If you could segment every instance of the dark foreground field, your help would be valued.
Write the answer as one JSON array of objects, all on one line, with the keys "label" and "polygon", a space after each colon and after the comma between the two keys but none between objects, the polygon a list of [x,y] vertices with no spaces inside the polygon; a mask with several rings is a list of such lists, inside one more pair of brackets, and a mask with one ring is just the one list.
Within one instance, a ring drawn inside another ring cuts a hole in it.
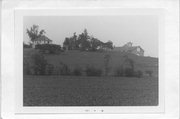
[{"label": "dark foreground field", "polygon": [[24,106],[154,106],[158,105],[158,79],[153,77],[143,78],[136,78],[114,77],[91,77],[59,76],[24,76],[23,84],[23,98]]}]

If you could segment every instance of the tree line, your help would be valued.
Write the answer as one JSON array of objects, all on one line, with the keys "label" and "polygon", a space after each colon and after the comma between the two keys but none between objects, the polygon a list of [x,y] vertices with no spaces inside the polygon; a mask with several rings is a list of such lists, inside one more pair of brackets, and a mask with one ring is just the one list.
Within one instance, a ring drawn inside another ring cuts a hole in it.
[{"label": "tree line", "polygon": [[64,49],[69,50],[76,50],[87,51],[91,51],[104,50],[113,49],[113,43],[112,41],[104,42],[100,41],[99,39],[92,36],[89,36],[87,30],[88,29],[84,29],[83,33],[82,33],[77,36],[75,31],[75,33],[73,34],[74,35],[70,37],[66,37],[63,43],[63,45]]},{"label": "tree line", "polygon": [[[127,56],[123,57],[124,59],[123,63],[120,65],[116,64],[118,65],[115,67],[111,67],[110,65],[111,55],[109,54],[105,54],[103,60],[102,58],[102,62],[104,61],[103,67],[99,68],[94,65],[90,64],[88,64],[84,67],[76,65],[75,67],[71,67],[67,64],[60,61],[59,64],[54,65],[48,62],[45,58],[43,54],[37,52],[30,55],[30,57],[24,59],[23,62],[23,71],[24,75],[54,75],[73,76],[94,76],[98,77],[102,76],[121,77],[135,77],[142,78],[145,72],[149,77],[152,77],[153,75],[153,71],[151,70],[147,70],[144,72],[140,70],[135,70],[134,66],[134,62],[133,59],[132,59]],[[128,67],[126,63],[128,63],[129,66]]]},{"label": "tree line", "polygon": [[[88,31],[87,33],[87,29],[83,29],[85,30],[81,33],[82,34],[76,35],[76,31],[73,35],[74,36],[66,37],[63,43],[63,48],[66,50],[74,50],[89,51],[106,50],[113,49],[113,42],[109,40],[110,41],[104,42],[103,42],[97,38],[93,37],[94,36],[89,36]],[[46,34],[44,33],[46,33],[44,29],[43,29],[39,31],[39,26],[37,25],[33,25],[33,26],[29,28],[31,29],[26,29],[26,31],[29,37],[31,42],[30,44],[35,44],[37,38],[41,37],[42,36]]]}]

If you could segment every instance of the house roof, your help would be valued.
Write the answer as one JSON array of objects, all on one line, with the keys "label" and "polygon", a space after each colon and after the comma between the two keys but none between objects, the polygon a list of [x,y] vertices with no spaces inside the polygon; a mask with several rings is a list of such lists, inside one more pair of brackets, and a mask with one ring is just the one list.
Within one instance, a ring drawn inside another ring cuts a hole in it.
[{"label": "house roof", "polygon": [[40,37],[35,39],[35,41],[48,41],[52,42],[52,40],[51,40],[46,36],[44,35]]}]

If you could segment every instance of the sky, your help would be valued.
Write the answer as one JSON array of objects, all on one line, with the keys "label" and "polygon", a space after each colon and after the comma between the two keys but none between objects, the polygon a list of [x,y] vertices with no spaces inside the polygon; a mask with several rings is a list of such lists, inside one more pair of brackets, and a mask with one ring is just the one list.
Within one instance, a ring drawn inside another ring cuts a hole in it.
[{"label": "sky", "polygon": [[134,47],[135,46],[141,46],[145,51],[145,56],[158,57],[158,20],[157,16],[147,15],[122,15],[118,16],[26,16],[24,17],[23,30],[23,38],[25,42],[29,42],[30,40],[26,32],[26,29],[30,29],[30,27],[34,24],[39,26],[39,30],[44,29],[46,32],[46,36],[52,40],[53,40],[53,43],[58,44],[62,46],[65,37],[69,37],[73,36],[74,31],[77,35],[81,33],[82,33],[85,28],[87,29],[89,35],[99,39],[100,40],[104,42],[111,40],[116,47],[122,46],[126,43],[128,42],[132,42]]}]

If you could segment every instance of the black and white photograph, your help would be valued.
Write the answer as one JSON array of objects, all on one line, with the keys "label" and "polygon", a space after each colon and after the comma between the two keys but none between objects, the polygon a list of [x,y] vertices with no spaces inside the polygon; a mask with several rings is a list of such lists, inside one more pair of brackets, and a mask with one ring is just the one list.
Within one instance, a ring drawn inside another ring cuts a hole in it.
[{"label": "black and white photograph", "polygon": [[1,112],[0,117],[3,119],[90,119],[172,119],[179,119],[179,26],[179,0],[80,0],[44,0],[13,0],[2,0],[1,3],[1,32],[1,54],[0,81],[1,89],[0,93],[1,97]]},{"label": "black and white photograph", "polygon": [[27,107],[30,106],[158,106],[159,104],[159,53],[159,26],[158,17],[155,15],[115,15],[113,16],[24,16],[23,19],[23,97],[23,106]]}]

